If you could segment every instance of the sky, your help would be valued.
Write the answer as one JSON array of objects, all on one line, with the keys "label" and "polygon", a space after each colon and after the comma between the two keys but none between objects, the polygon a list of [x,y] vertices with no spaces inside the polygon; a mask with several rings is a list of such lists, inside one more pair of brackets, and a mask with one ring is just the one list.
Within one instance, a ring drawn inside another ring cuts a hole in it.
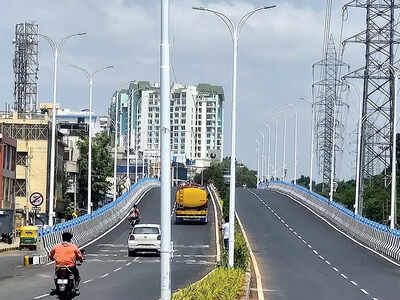
[{"label": "sky", "polygon": [[[298,110],[299,118],[298,167],[297,174],[309,174],[309,165],[311,134],[311,106],[305,102],[297,100],[302,97],[311,100],[312,64],[321,59],[325,0],[288,0],[284,1],[236,0],[223,1],[211,0],[170,0],[171,11],[170,25],[172,80],[184,84],[210,83],[223,86],[225,91],[225,155],[230,155],[231,135],[232,44],[227,29],[214,15],[192,10],[192,6],[204,6],[222,11],[237,21],[243,13],[263,5],[277,4],[277,8],[259,13],[250,18],[242,30],[239,43],[238,76],[238,101],[237,158],[256,170],[257,164],[255,140],[260,137],[258,130],[265,132],[265,121],[272,126],[278,118],[277,171],[281,174],[283,157],[283,118],[287,117],[287,149],[286,162],[289,176],[294,177],[294,110]],[[67,0],[21,0],[7,2],[0,21],[0,104],[3,110],[5,103],[13,103],[13,76],[12,61],[14,53],[13,43],[16,22],[35,21],[41,33],[59,39],[67,35],[87,31],[87,36],[68,40],[61,53],[58,77],[58,102],[63,107],[79,110],[88,107],[88,83],[84,75],[68,65],[73,64],[93,70],[111,65],[116,69],[97,74],[94,83],[94,110],[99,114],[106,114],[113,91],[126,86],[130,80],[159,81],[160,18],[160,1],[138,0]],[[351,92],[347,101],[350,106],[344,154],[338,165],[338,176],[348,178],[354,175],[355,128],[354,119],[358,112],[357,95]],[[53,57],[50,48],[45,40],[40,40],[39,102],[49,102],[52,98]],[[363,29],[363,10],[350,11],[344,26],[343,37],[349,37]],[[348,0],[334,1],[332,32],[337,43],[340,39],[341,8]],[[363,47],[351,46],[344,54],[353,69],[362,65]],[[274,135],[271,135],[271,176],[273,172]],[[276,114],[289,104],[294,105],[284,114]]]}]

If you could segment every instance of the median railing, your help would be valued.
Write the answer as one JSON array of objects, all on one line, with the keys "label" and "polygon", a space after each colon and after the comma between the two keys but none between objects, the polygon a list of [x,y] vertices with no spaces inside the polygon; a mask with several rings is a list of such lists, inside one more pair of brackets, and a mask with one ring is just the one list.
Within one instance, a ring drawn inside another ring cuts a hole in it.
[{"label": "median railing", "polygon": [[267,188],[293,197],[329,221],[333,223],[347,234],[356,240],[381,253],[400,262],[400,230],[393,230],[386,226],[375,222],[355,214],[350,210],[335,202],[332,202],[328,199],[303,187],[288,183],[276,181],[273,181],[259,186],[263,189]]},{"label": "median railing", "polygon": [[110,229],[123,219],[127,217],[133,206],[146,193],[151,189],[159,185],[159,181],[155,179],[146,178],[139,181],[134,185],[127,192],[122,195],[115,201],[110,203],[95,211],[90,215],[85,215],[78,218],[43,229],[39,230],[38,235],[39,247],[42,251],[42,254],[49,253],[52,247],[56,244],[62,242],[62,232],[67,231],[73,233],[73,242],[80,247],[85,245],[96,238],[103,233]]}]

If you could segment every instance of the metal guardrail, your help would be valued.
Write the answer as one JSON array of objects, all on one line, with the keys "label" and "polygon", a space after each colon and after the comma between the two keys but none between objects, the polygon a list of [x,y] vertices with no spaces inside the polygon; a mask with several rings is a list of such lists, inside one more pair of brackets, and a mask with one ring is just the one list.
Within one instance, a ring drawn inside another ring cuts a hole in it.
[{"label": "metal guardrail", "polygon": [[356,240],[364,244],[378,252],[394,259],[400,262],[400,231],[375,222],[361,216],[355,214],[350,210],[335,202],[332,202],[328,199],[303,187],[288,183],[277,181],[272,181],[267,184],[262,184],[259,188],[263,189],[268,188],[273,191],[277,191],[296,198],[298,200],[313,210],[333,223],[347,234]]},{"label": "metal guardrail", "polygon": [[128,215],[134,205],[141,197],[144,194],[154,187],[159,186],[159,180],[148,178],[146,178],[139,181],[115,201],[110,203],[95,211],[90,215],[85,215],[75,219],[62,223],[56,224],[52,227],[41,229],[38,232],[39,249],[43,252],[49,253],[52,247],[56,244],[62,242],[62,233],[67,230],[73,234],[73,242],[80,247],[83,246],[96,238],[101,234],[107,231]]}]

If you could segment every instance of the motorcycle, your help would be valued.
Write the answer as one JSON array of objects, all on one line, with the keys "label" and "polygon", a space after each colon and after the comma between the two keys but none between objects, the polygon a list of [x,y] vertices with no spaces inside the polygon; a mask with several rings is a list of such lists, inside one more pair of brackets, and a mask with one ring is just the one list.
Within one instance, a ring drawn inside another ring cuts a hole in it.
[{"label": "motorcycle", "polygon": [[[54,280],[55,284],[55,290],[53,290],[51,295],[57,295],[59,300],[70,300],[77,296],[76,291],[77,287],[77,283],[74,275],[71,269],[65,266],[60,266],[62,267],[57,268],[55,272],[55,276]],[[81,265],[81,263],[77,263],[77,267]],[[82,254],[84,255],[84,250],[82,250]]]}]

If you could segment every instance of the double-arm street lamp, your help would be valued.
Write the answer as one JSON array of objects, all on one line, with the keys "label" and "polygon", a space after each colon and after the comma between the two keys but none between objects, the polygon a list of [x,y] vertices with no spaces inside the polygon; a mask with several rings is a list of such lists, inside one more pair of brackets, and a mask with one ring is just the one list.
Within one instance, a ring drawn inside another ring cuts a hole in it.
[{"label": "double-arm street lamp", "polygon": [[57,78],[58,56],[62,49],[64,44],[67,40],[71,38],[85,35],[87,33],[78,33],[76,34],[68,35],[58,41],[54,40],[48,36],[43,34],[37,34],[41,37],[47,40],[53,52],[54,58],[54,63],[53,86],[53,96],[52,119],[52,125],[51,148],[50,172],[49,207],[49,218],[48,225],[53,227],[54,209],[54,203],[55,169],[55,154],[56,132],[56,106],[57,84]]},{"label": "double-arm street lamp", "polygon": [[271,129],[269,124],[267,123],[265,123],[266,132],[268,135],[268,154],[266,163],[267,169],[266,176],[269,181],[271,177],[270,174],[270,162],[271,144]]},{"label": "double-arm street lamp", "polygon": [[234,233],[235,211],[235,198],[236,176],[236,107],[237,85],[237,66],[238,46],[238,42],[243,25],[246,23],[251,16],[260,11],[270,9],[277,6],[273,5],[271,6],[264,6],[251,11],[242,16],[238,23],[234,23],[231,19],[221,12],[203,7],[194,7],[194,9],[215,14],[227,27],[231,36],[233,44],[233,67],[232,90],[232,124],[231,122],[232,138],[231,164],[230,173],[230,192],[229,215],[229,258],[228,260],[230,268],[234,266]]},{"label": "double-arm street lamp", "polygon": [[98,69],[93,72],[91,72],[84,68],[80,66],[74,65],[70,65],[71,67],[81,71],[85,74],[89,82],[89,133],[88,142],[89,146],[88,153],[88,183],[87,187],[88,191],[88,214],[92,213],[91,187],[92,179],[92,116],[93,94],[93,80],[95,75],[100,72],[113,68],[113,66],[109,66]]}]

